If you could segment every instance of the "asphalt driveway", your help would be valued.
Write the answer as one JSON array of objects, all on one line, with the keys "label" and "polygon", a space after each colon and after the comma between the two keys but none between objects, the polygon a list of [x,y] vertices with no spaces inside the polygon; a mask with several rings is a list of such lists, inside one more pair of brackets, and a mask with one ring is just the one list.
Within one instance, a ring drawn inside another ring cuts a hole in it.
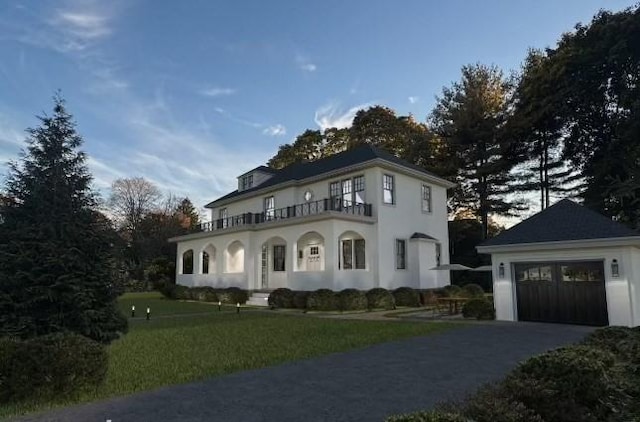
[{"label": "asphalt driveway", "polygon": [[223,421],[227,422],[288,421],[382,421],[388,415],[429,408],[444,400],[460,397],[486,382],[500,378],[522,360],[540,352],[579,340],[592,330],[588,327],[523,323],[493,323],[467,326],[438,334],[382,344],[355,351],[347,352],[256,370],[247,371],[200,382],[166,388],[30,416],[17,420],[24,421],[105,421],[109,419],[113,422],[170,421]]}]

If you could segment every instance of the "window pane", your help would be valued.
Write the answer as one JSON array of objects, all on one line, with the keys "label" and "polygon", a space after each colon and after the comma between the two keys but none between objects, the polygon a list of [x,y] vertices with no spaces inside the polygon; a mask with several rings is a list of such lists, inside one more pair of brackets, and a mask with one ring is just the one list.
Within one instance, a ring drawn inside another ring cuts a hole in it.
[{"label": "window pane", "polygon": [[396,268],[399,269],[406,269],[406,254],[405,241],[403,240],[398,239],[397,241],[396,239]]},{"label": "window pane", "polygon": [[583,263],[569,263],[561,266],[562,281],[600,281],[604,279],[604,275],[602,270],[602,266],[600,263],[588,262]]},{"label": "window pane", "polygon": [[285,245],[273,245],[273,271],[285,271],[285,255],[286,251],[285,249]]},{"label": "window pane", "polygon": [[350,239],[342,241],[342,269],[349,270],[353,268],[352,251],[353,253],[353,244],[352,246],[353,241]]},{"label": "window pane", "polygon": [[354,191],[358,192],[360,191],[364,191],[365,189],[365,181],[364,176],[358,176],[354,178]]},{"label": "window pane", "polygon": [[355,239],[354,243],[355,253],[355,269],[366,269],[365,258],[365,239]]},{"label": "window pane", "polygon": [[351,179],[347,179],[342,181],[342,186],[343,206],[347,207],[351,206],[352,198],[352,181]]},{"label": "window pane", "polygon": [[517,281],[552,281],[552,266],[548,264],[518,264],[516,267],[516,277]]},{"label": "window pane", "polygon": [[422,185],[422,210],[426,212],[431,212],[431,187],[426,185]]},{"label": "window pane", "polygon": [[265,198],[265,206],[264,204],[265,209],[265,213],[267,218],[273,218],[275,215],[275,200],[273,196],[272,196]]},{"label": "window pane", "polygon": [[183,253],[183,274],[193,274],[193,269],[194,259],[193,250],[189,250]]},{"label": "window pane", "polygon": [[389,175],[383,175],[383,199],[384,203],[394,204],[394,180],[393,176]]},{"label": "window pane", "polygon": [[208,274],[209,272],[209,255],[207,252],[203,252],[202,255],[202,273],[204,274]]}]

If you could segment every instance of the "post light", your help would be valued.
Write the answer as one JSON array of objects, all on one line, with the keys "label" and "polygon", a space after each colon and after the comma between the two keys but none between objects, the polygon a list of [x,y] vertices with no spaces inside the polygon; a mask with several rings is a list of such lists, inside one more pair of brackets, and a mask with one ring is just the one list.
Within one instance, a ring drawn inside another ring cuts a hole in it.
[{"label": "post light", "polygon": [[617,259],[613,259],[611,264],[611,268],[612,276],[616,278],[620,276],[620,267],[618,262]]},{"label": "post light", "polygon": [[240,303],[238,301],[236,308],[237,308],[237,312],[239,315],[240,311]]},{"label": "post light", "polygon": [[150,320],[151,311],[150,307],[147,307],[146,314],[146,320]]},{"label": "post light", "polygon": [[499,265],[498,272],[499,278],[502,279],[505,277],[505,267],[504,263],[500,263]]},{"label": "post light", "polygon": [[221,302],[219,299],[218,304],[218,311],[221,311]]},{"label": "post light", "polygon": [[135,305],[132,305],[131,310],[131,316],[132,318],[135,317]]}]

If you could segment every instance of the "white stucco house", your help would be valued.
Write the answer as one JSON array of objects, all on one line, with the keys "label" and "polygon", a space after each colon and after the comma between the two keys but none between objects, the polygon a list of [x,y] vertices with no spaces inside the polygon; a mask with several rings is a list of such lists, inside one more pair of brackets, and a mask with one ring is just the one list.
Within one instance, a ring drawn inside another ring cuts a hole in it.
[{"label": "white stucco house", "polygon": [[493,273],[494,300],[497,320],[555,322],[601,326],[605,325],[640,326],[640,233],[569,200],[563,200],[476,247],[478,252],[491,254]]},{"label": "white stucco house", "polygon": [[383,150],[364,145],[317,161],[296,164],[277,170],[262,166],[249,170],[238,177],[238,189],[205,205],[211,211],[211,221],[204,224],[194,233],[169,240],[177,243],[177,284],[189,286],[238,287],[253,291],[267,291],[281,287],[302,290],[382,287],[392,289],[397,287],[434,288],[450,284],[448,272],[429,269],[449,262],[449,246],[447,220],[447,192],[454,184],[402,160]]}]

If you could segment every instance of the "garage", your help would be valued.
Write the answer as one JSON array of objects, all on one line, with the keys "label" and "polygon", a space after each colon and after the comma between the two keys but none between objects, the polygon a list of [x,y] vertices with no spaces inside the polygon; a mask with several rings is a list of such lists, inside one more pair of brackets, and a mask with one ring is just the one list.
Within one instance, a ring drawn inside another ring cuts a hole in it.
[{"label": "garage", "polygon": [[602,326],[610,325],[629,326],[640,326],[640,233],[576,203],[569,200],[563,200],[512,227],[477,247],[478,253],[491,254],[493,281],[494,304],[496,311],[496,319],[506,321],[524,321]]},{"label": "garage", "polygon": [[608,325],[608,320],[603,261],[576,261],[568,262],[516,263],[514,267],[518,320],[523,321],[550,322],[602,326]]}]

